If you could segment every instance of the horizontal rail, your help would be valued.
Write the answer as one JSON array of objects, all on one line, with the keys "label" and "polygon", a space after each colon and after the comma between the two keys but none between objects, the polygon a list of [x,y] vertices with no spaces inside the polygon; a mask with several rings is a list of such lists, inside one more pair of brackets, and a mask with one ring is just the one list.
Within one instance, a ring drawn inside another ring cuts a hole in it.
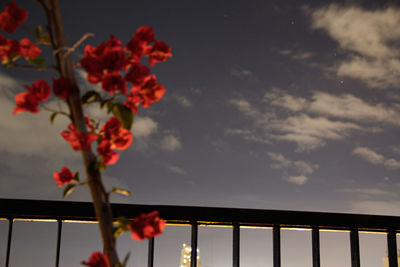
[{"label": "horizontal rail", "polygon": [[[186,224],[191,225],[194,221],[200,225],[204,224],[215,225],[225,225],[232,226],[235,224],[242,226],[248,226],[271,227],[278,226],[281,228],[309,228],[318,227],[319,229],[346,230],[358,229],[360,231],[387,232],[400,233],[400,217],[396,216],[365,215],[341,213],[309,212],[295,211],[270,210],[226,208],[179,206],[155,205],[112,204],[113,216],[116,218],[123,216],[127,218],[133,218],[142,213],[158,210],[162,218],[166,219],[168,223]],[[0,218],[50,220],[50,219],[61,220],[96,221],[92,204],[87,202],[54,201],[40,200],[0,199]]]}]

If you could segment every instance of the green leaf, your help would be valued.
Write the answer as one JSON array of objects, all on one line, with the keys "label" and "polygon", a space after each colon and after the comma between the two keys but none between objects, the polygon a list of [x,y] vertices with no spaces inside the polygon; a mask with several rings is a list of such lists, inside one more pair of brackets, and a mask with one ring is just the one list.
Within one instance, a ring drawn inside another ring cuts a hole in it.
[{"label": "green leaf", "polygon": [[51,45],[50,35],[47,33],[43,33],[38,40],[41,44],[47,45]]},{"label": "green leaf", "polygon": [[58,115],[58,112],[55,112],[51,114],[50,119],[51,124],[53,124],[56,116]]},{"label": "green leaf", "polygon": [[30,63],[35,65],[39,67],[44,67],[46,62],[44,58],[37,57],[34,59],[28,59],[27,61]]},{"label": "green leaf", "polygon": [[127,190],[113,187],[111,191],[111,193],[115,193],[120,194],[127,196],[131,196],[131,192]]},{"label": "green leaf", "polygon": [[115,105],[115,104],[110,101],[108,101],[107,103],[106,101],[107,107],[107,112],[108,114],[111,113]]},{"label": "green leaf", "polygon": [[117,105],[116,103],[112,110],[113,114],[122,122],[122,127],[126,129],[130,130],[133,122],[133,112],[128,108],[122,104],[118,103]]},{"label": "green leaf", "polygon": [[34,33],[36,38],[39,39],[40,39],[40,37],[42,33],[42,27],[43,26],[39,25],[35,28]]},{"label": "green leaf", "polygon": [[101,97],[99,93],[95,91],[92,90],[87,92],[81,97],[81,100],[83,104],[87,104],[97,100],[101,99]]},{"label": "green leaf", "polygon": [[73,181],[80,182],[80,175],[79,171],[77,172],[76,172],[73,179],[75,180]]},{"label": "green leaf", "polygon": [[69,184],[66,186],[65,187],[63,191],[63,198],[64,198],[70,194],[76,187],[76,184]]}]

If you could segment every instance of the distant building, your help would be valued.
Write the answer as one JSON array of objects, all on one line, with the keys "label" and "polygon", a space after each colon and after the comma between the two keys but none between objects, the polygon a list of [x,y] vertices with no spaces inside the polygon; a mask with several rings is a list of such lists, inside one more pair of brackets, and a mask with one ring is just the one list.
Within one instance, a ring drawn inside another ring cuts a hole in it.
[{"label": "distant building", "polygon": [[[389,267],[389,265],[388,256],[384,256],[386,257],[383,257],[383,267]],[[397,253],[398,257],[398,263],[400,263],[400,250],[398,250],[398,255]]]},{"label": "distant building", "polygon": [[[190,267],[191,259],[191,252],[192,250],[190,246],[184,243],[181,252],[181,254],[179,267]],[[201,250],[197,249],[197,267],[202,267],[200,259],[200,251]]]}]

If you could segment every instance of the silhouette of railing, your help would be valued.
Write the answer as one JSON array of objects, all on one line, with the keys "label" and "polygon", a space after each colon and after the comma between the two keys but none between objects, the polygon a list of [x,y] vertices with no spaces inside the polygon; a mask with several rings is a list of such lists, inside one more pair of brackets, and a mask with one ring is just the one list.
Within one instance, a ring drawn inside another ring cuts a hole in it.
[{"label": "silhouette of railing", "polygon": [[[199,225],[218,225],[231,226],[233,230],[232,259],[233,267],[239,267],[240,243],[240,226],[273,227],[273,267],[281,267],[281,243],[280,236],[281,228],[300,228],[312,230],[312,267],[320,267],[320,245],[319,230],[346,230],[350,232],[351,267],[360,267],[359,231],[368,232],[379,232],[387,234],[389,267],[398,267],[396,234],[400,233],[400,217],[390,216],[364,215],[336,213],[288,211],[249,209],[223,208],[157,205],[112,204],[113,215],[116,219],[121,216],[128,218],[133,218],[142,213],[158,210],[161,217],[171,224],[178,224],[191,225],[191,267],[196,267],[196,257]],[[7,242],[6,262],[4,266],[8,267],[10,254],[14,220],[22,219],[37,220],[58,220],[56,258],[55,266],[59,267],[60,251],[60,245],[62,234],[62,226],[64,221],[96,221],[92,204],[85,202],[53,201],[34,200],[0,199],[0,217],[9,220],[9,226]],[[148,242],[148,267],[153,267],[154,257],[154,238]]]}]

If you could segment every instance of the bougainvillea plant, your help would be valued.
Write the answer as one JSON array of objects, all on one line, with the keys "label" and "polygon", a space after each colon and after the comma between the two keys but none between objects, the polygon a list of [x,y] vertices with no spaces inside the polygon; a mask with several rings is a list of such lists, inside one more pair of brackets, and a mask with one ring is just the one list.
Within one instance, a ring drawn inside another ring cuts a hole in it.
[{"label": "bougainvillea plant", "polygon": [[[121,263],[116,252],[115,238],[122,233],[129,231],[133,239],[141,240],[159,235],[164,229],[166,222],[160,218],[157,211],[141,215],[130,221],[124,218],[113,221],[109,197],[110,193],[120,193],[129,195],[129,191],[114,188],[111,192],[106,192],[100,175],[109,165],[114,164],[120,159],[118,151],[127,149],[133,141],[133,136],[130,130],[133,122],[133,118],[141,107],[147,108],[162,98],[166,91],[165,87],[157,81],[156,76],[150,74],[150,67],[165,61],[172,56],[170,47],[165,43],[155,39],[153,28],[146,26],[139,27],[127,44],[123,45],[119,39],[111,35],[109,39],[96,46],[88,45],[84,46],[84,54],[79,62],[74,63],[69,55],[92,34],[86,34],[70,48],[67,44],[57,0],[36,0],[42,7],[47,19],[46,27],[37,26],[33,32],[33,40],[25,37],[18,41],[7,37],[17,31],[28,18],[28,12],[17,5],[16,0],[11,0],[0,14],[0,29],[6,32],[7,36],[0,34],[0,61],[6,67],[15,67],[34,70],[52,70],[57,72],[56,76],[52,77],[51,86],[46,80],[40,79],[25,87],[25,91],[15,95],[14,115],[24,112],[36,114],[41,111],[41,103],[53,99],[66,102],[69,111],[53,110],[50,118],[51,124],[58,115],[65,115],[71,122],[60,134],[73,150],[81,153],[85,168],[86,180],[81,182],[79,172],[74,172],[65,166],[52,174],[58,187],[64,187],[63,196],[67,196],[76,187],[85,185],[89,187],[103,243],[104,253],[94,251],[87,261],[80,262],[87,266],[116,267],[125,265],[126,261]],[[106,109],[110,117],[106,122],[102,123],[84,115],[82,105],[99,105],[99,108]],[[76,81],[74,71],[77,66],[87,72],[88,83],[98,84],[102,91],[91,90],[84,92],[80,89]],[[46,65],[46,60],[40,56],[47,45],[51,49],[56,63],[51,66]],[[148,57],[148,66],[142,61]]]}]

